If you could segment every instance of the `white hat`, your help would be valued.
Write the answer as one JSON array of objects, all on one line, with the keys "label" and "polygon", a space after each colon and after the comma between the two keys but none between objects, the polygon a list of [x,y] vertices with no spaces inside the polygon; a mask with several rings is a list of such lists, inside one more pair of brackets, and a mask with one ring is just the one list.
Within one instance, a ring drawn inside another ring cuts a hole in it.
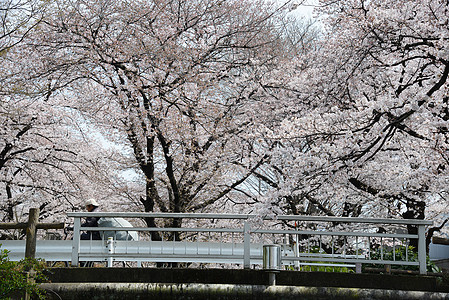
[{"label": "white hat", "polygon": [[91,198],[87,200],[86,199],[85,206],[92,205],[96,207],[99,207],[99,205],[95,199]]}]

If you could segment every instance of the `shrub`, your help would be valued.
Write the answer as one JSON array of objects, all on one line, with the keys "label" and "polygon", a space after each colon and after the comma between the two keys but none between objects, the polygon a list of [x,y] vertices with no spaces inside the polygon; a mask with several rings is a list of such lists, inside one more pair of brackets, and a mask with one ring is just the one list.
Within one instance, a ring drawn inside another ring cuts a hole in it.
[{"label": "shrub", "polygon": [[[41,260],[36,259],[26,258],[18,262],[10,261],[8,257],[9,251],[3,249],[0,253],[0,299],[9,299],[17,297],[19,295],[24,295],[25,292],[34,297],[40,299],[45,299],[44,291],[40,289],[38,284],[33,281],[41,282],[47,280],[44,274],[45,263]],[[28,281],[28,270],[34,270],[34,280],[29,280]]]}]

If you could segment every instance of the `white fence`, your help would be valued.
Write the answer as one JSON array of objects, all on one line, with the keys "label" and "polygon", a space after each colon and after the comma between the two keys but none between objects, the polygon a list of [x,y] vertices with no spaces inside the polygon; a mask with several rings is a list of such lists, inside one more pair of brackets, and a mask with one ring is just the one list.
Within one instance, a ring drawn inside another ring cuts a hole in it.
[{"label": "white fence", "polygon": [[[96,212],[92,213],[69,213],[68,216],[74,218],[73,240],[49,241],[37,241],[36,256],[51,261],[70,261],[75,267],[81,261],[107,261],[110,266],[113,261],[134,262],[139,266],[144,262],[174,262],[240,264],[245,268],[262,264],[263,245],[280,243],[282,252],[282,265],[297,268],[303,265],[321,265],[343,267],[355,267],[364,264],[418,266],[421,274],[426,274],[426,253],[425,234],[426,226],[432,225],[432,221],[418,220],[376,219],[308,216],[296,216],[290,215],[271,217],[262,217],[255,215],[221,214],[120,213]],[[140,237],[140,241],[112,241],[80,240],[80,232],[85,231],[117,231],[117,228],[81,227],[83,217],[119,217],[129,219],[153,218],[166,223],[174,218],[182,220],[183,228],[158,228],[138,227],[120,228],[120,230],[138,231]],[[24,251],[19,241],[0,241],[2,248],[10,250],[12,259],[19,258]],[[417,256],[408,248],[412,240],[417,244]],[[407,226],[416,226],[418,234],[407,234]],[[151,240],[150,232],[158,232],[162,240]],[[392,255],[401,251],[402,255]]]}]

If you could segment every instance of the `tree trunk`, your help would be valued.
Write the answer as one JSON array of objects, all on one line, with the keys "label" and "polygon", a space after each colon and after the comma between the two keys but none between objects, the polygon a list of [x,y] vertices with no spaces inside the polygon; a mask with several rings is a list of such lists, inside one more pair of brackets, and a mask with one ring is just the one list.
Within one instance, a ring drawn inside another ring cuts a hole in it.
[{"label": "tree trunk", "polygon": [[[406,208],[407,206],[407,211],[402,214],[404,215],[402,215],[404,219],[418,219],[423,220],[425,216],[425,202],[423,201],[417,201],[409,199],[407,201]],[[407,229],[409,234],[418,234],[418,227],[414,225],[407,225]],[[412,246],[416,249],[418,249],[418,239],[410,239],[410,246]]]}]

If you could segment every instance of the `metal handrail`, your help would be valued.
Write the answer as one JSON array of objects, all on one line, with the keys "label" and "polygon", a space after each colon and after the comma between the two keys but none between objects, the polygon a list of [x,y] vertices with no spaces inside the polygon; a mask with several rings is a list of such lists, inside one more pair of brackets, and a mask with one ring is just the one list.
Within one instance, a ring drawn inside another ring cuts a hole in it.
[{"label": "metal handrail", "polygon": [[[295,230],[271,230],[255,229],[250,232],[253,234],[297,234],[301,235],[336,236],[347,236],[368,237],[387,238],[410,239],[418,239],[418,234],[396,234],[380,233],[358,232],[327,231]],[[231,233],[244,233],[243,229],[211,228],[198,228],[182,227],[178,228],[172,227],[165,227],[161,228],[157,227],[120,227],[119,229],[116,227],[101,227],[101,231],[131,231],[154,232],[198,232]],[[82,231],[99,231],[99,227],[82,227]]]},{"label": "metal handrail", "polygon": [[[419,265],[420,273],[426,274],[425,227],[434,223],[432,221],[424,220],[416,220],[342,217],[285,215],[277,216],[261,216],[253,214],[242,214],[176,213],[140,213],[118,212],[72,212],[67,215],[75,219],[72,260],[72,264],[78,265],[79,255],[80,245],[79,234],[80,230],[96,231],[113,231],[172,232],[186,232],[232,234],[243,234],[243,264],[245,268],[249,268],[251,263],[251,247],[255,246],[251,242],[251,236],[255,234],[290,235],[305,235],[322,237],[326,236],[335,237],[344,237],[367,238],[370,244],[369,238],[378,239],[393,239],[393,250],[397,239],[418,239],[418,262],[403,261],[389,260],[384,260],[383,245],[381,249],[381,260],[374,260],[369,257],[365,258],[360,255],[355,258],[327,257],[321,256],[314,259],[330,262],[369,263],[377,262],[387,264]],[[171,228],[125,227],[120,229],[113,227],[102,228],[96,227],[80,227],[82,217],[111,217],[134,218],[163,218],[239,220],[243,221],[243,228]],[[251,228],[252,221],[271,221],[322,222],[364,224],[413,225],[418,227],[418,234],[363,232],[356,232],[313,230],[289,230]],[[286,261],[312,261],[299,254],[283,258]],[[133,256],[126,254],[114,254],[114,257],[120,257]],[[139,252],[139,259],[146,256]],[[204,255],[200,257],[205,259],[210,256]],[[172,255],[166,259],[176,259]],[[173,241],[173,248],[178,245]],[[241,259],[240,253],[236,258]],[[161,253],[159,258],[165,256]],[[196,243],[194,242],[182,242],[185,243]],[[180,259],[183,255],[178,255]],[[186,253],[185,257],[190,256]]]},{"label": "metal handrail", "polygon": [[247,220],[251,219],[274,220],[307,221],[305,222],[325,222],[348,223],[392,224],[403,225],[432,225],[433,221],[426,220],[406,219],[374,218],[337,217],[323,216],[309,216],[287,215],[267,215],[245,214],[222,214],[200,213],[144,213],[116,212],[68,212],[67,216],[76,218],[83,217],[111,217],[134,218],[164,218],[209,219],[228,219]]}]

